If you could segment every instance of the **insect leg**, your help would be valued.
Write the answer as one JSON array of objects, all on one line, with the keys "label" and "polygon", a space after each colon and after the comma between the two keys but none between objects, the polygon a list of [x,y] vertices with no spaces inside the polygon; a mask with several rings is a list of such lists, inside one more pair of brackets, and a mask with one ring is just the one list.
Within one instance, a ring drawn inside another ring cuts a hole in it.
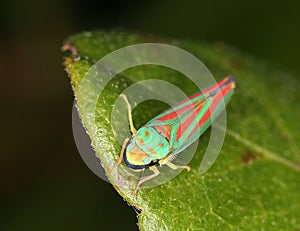
[{"label": "insect leg", "polygon": [[129,138],[126,138],[123,143],[120,155],[118,160],[113,166],[109,168],[109,173],[117,166],[122,163],[123,159],[124,150],[129,140]]},{"label": "insect leg", "polygon": [[167,162],[166,165],[168,165],[171,169],[175,170],[179,168],[181,168],[185,169],[189,172],[191,168],[189,167],[191,166],[186,166],[176,165],[171,162]]},{"label": "insect leg", "polygon": [[156,167],[157,166],[152,166],[149,168],[153,173],[153,174],[143,178],[139,180],[139,182],[137,184],[135,189],[132,193],[132,195],[135,195],[139,189],[142,184],[151,179],[157,176],[157,174],[158,176],[160,172],[159,171]]},{"label": "insect leg", "polygon": [[127,106],[128,110],[128,114],[130,126],[131,133],[134,134],[137,132],[137,131],[134,126],[133,124],[132,115],[131,113],[132,109],[127,97],[125,94],[120,94],[120,95],[124,100]]},{"label": "insect leg", "polygon": [[171,162],[171,159],[172,161],[175,157],[174,155],[170,155],[160,160],[159,163],[161,165],[168,165],[171,169],[175,170],[179,168],[181,168],[186,169],[189,173],[190,169],[190,166],[186,166],[176,165]]}]

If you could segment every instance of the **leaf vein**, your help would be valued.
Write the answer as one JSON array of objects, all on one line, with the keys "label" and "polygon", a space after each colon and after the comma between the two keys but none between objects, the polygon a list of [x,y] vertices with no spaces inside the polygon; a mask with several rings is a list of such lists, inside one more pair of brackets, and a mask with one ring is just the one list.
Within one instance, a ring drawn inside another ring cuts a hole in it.
[{"label": "leaf vein", "polygon": [[258,145],[251,141],[245,138],[241,137],[242,136],[238,133],[230,129],[227,129],[227,134],[231,136],[241,143],[255,151],[262,154],[265,158],[269,159],[282,164],[294,170],[295,171],[300,172],[300,165],[284,158],[273,152],[259,145]]}]

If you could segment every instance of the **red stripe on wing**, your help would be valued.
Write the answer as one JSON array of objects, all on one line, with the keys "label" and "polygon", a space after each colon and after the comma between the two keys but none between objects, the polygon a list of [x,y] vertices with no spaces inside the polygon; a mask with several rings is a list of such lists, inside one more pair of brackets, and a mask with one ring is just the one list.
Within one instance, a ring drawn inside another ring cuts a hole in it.
[{"label": "red stripe on wing", "polygon": [[195,107],[191,110],[192,112],[192,113],[186,120],[181,123],[176,133],[176,141],[178,141],[178,140],[181,136],[186,130],[190,124],[195,118],[199,112],[202,108],[205,103],[205,102],[206,101],[202,102],[197,106]]},{"label": "red stripe on wing", "polygon": [[191,137],[195,131],[207,121],[211,116],[212,112],[214,112],[215,109],[219,103],[222,99],[224,95],[225,95],[231,90],[233,86],[229,85],[227,87],[222,89],[219,93],[217,93],[213,99],[212,105],[210,107],[204,115],[200,120],[197,125],[191,132],[188,137]]}]

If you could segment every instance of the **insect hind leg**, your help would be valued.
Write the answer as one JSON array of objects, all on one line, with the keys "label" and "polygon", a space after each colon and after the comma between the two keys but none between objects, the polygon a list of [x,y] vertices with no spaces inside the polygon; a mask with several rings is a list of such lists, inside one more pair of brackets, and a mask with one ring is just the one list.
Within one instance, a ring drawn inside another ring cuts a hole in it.
[{"label": "insect hind leg", "polygon": [[160,160],[159,163],[161,165],[166,165],[172,169],[175,170],[182,168],[180,169],[185,169],[189,172],[191,168],[189,167],[191,166],[188,166],[176,165],[171,162],[174,158],[175,159],[176,156],[174,155],[170,155]]},{"label": "insect hind leg", "polygon": [[156,167],[157,166],[152,166],[149,168],[153,173],[154,174],[145,177],[139,180],[139,182],[137,184],[135,189],[132,193],[132,195],[135,195],[140,188],[141,185],[147,181],[151,180],[152,179],[158,175],[159,175],[160,172],[159,171]]},{"label": "insect hind leg", "polygon": [[172,169],[174,170],[181,169],[185,169],[189,172],[191,170],[190,166],[186,166],[176,165],[171,162],[167,162],[166,165]]}]

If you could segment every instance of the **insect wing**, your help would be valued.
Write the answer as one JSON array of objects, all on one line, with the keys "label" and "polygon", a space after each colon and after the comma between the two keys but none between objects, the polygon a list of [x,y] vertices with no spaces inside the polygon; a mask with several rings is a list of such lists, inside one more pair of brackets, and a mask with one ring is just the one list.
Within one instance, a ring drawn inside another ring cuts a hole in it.
[{"label": "insect wing", "polygon": [[[172,154],[178,154],[197,140],[223,110],[225,105],[229,102],[231,96],[235,88],[235,82],[232,77],[228,77],[196,94],[180,102],[157,116],[147,123],[146,126],[157,126],[170,127],[169,141],[172,148]],[[166,133],[161,134],[167,138]]]}]

